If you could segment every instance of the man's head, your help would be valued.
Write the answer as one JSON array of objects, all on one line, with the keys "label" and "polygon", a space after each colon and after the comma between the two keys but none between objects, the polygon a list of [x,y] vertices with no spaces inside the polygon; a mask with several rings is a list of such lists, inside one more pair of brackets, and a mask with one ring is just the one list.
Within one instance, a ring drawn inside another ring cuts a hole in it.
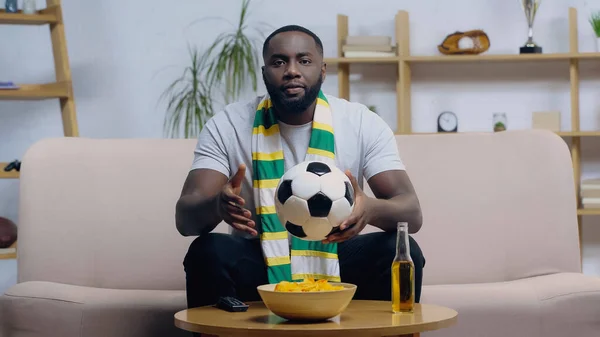
[{"label": "man's head", "polygon": [[275,107],[289,113],[302,113],[315,102],[325,77],[326,66],[323,60],[323,45],[319,38],[313,33],[307,29],[296,25],[290,25],[281,28],[273,32],[265,41],[263,48],[263,57],[264,61],[263,72],[263,78],[268,92]]}]

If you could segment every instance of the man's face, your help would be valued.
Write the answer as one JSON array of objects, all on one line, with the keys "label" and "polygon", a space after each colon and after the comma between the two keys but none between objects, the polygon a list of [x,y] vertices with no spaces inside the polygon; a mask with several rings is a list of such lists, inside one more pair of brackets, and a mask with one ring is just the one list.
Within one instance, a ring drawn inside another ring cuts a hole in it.
[{"label": "man's face", "polygon": [[263,77],[266,88],[275,106],[289,113],[302,113],[316,100],[325,76],[325,65],[314,40],[310,35],[300,32],[285,32],[276,35],[270,40],[268,49],[264,57]]}]

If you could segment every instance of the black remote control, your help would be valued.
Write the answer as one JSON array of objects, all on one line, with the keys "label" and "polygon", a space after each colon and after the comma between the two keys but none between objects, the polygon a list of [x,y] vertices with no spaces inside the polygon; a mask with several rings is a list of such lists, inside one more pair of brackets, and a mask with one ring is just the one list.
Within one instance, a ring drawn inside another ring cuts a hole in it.
[{"label": "black remote control", "polygon": [[246,312],[249,306],[241,301],[233,297],[220,297],[216,305],[218,307],[217,308],[230,312]]}]

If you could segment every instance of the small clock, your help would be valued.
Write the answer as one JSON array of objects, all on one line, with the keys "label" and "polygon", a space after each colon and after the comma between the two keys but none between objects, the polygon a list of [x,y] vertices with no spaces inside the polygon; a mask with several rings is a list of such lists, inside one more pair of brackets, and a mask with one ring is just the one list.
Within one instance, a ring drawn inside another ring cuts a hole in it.
[{"label": "small clock", "polygon": [[438,125],[438,132],[457,132],[458,126],[458,120],[456,115],[452,112],[448,111],[443,111],[439,116],[437,121]]}]

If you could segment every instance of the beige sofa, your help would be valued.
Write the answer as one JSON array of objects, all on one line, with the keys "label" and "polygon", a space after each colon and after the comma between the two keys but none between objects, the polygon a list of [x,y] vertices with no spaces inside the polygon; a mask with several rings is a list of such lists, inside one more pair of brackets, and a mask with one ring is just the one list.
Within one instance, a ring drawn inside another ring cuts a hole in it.
[{"label": "beige sofa", "polygon": [[[32,146],[23,159],[20,200],[18,282],[0,298],[3,337],[60,336],[109,336],[113,337],[190,336],[173,327],[173,313],[185,308],[185,285],[182,261],[192,238],[180,237],[174,225],[174,207],[193,156],[194,140],[104,140],[59,138],[44,140]],[[428,333],[422,336],[524,336],[528,337],[543,336],[600,336],[600,279],[581,274],[573,178],[569,151],[562,139],[549,132],[539,131],[525,132],[516,131],[494,134],[397,136],[399,148],[420,198],[424,215],[424,226],[416,236],[427,259],[422,302],[439,304],[455,308],[459,313],[458,324],[451,328]],[[227,231],[227,226],[220,226],[218,230]]]}]

